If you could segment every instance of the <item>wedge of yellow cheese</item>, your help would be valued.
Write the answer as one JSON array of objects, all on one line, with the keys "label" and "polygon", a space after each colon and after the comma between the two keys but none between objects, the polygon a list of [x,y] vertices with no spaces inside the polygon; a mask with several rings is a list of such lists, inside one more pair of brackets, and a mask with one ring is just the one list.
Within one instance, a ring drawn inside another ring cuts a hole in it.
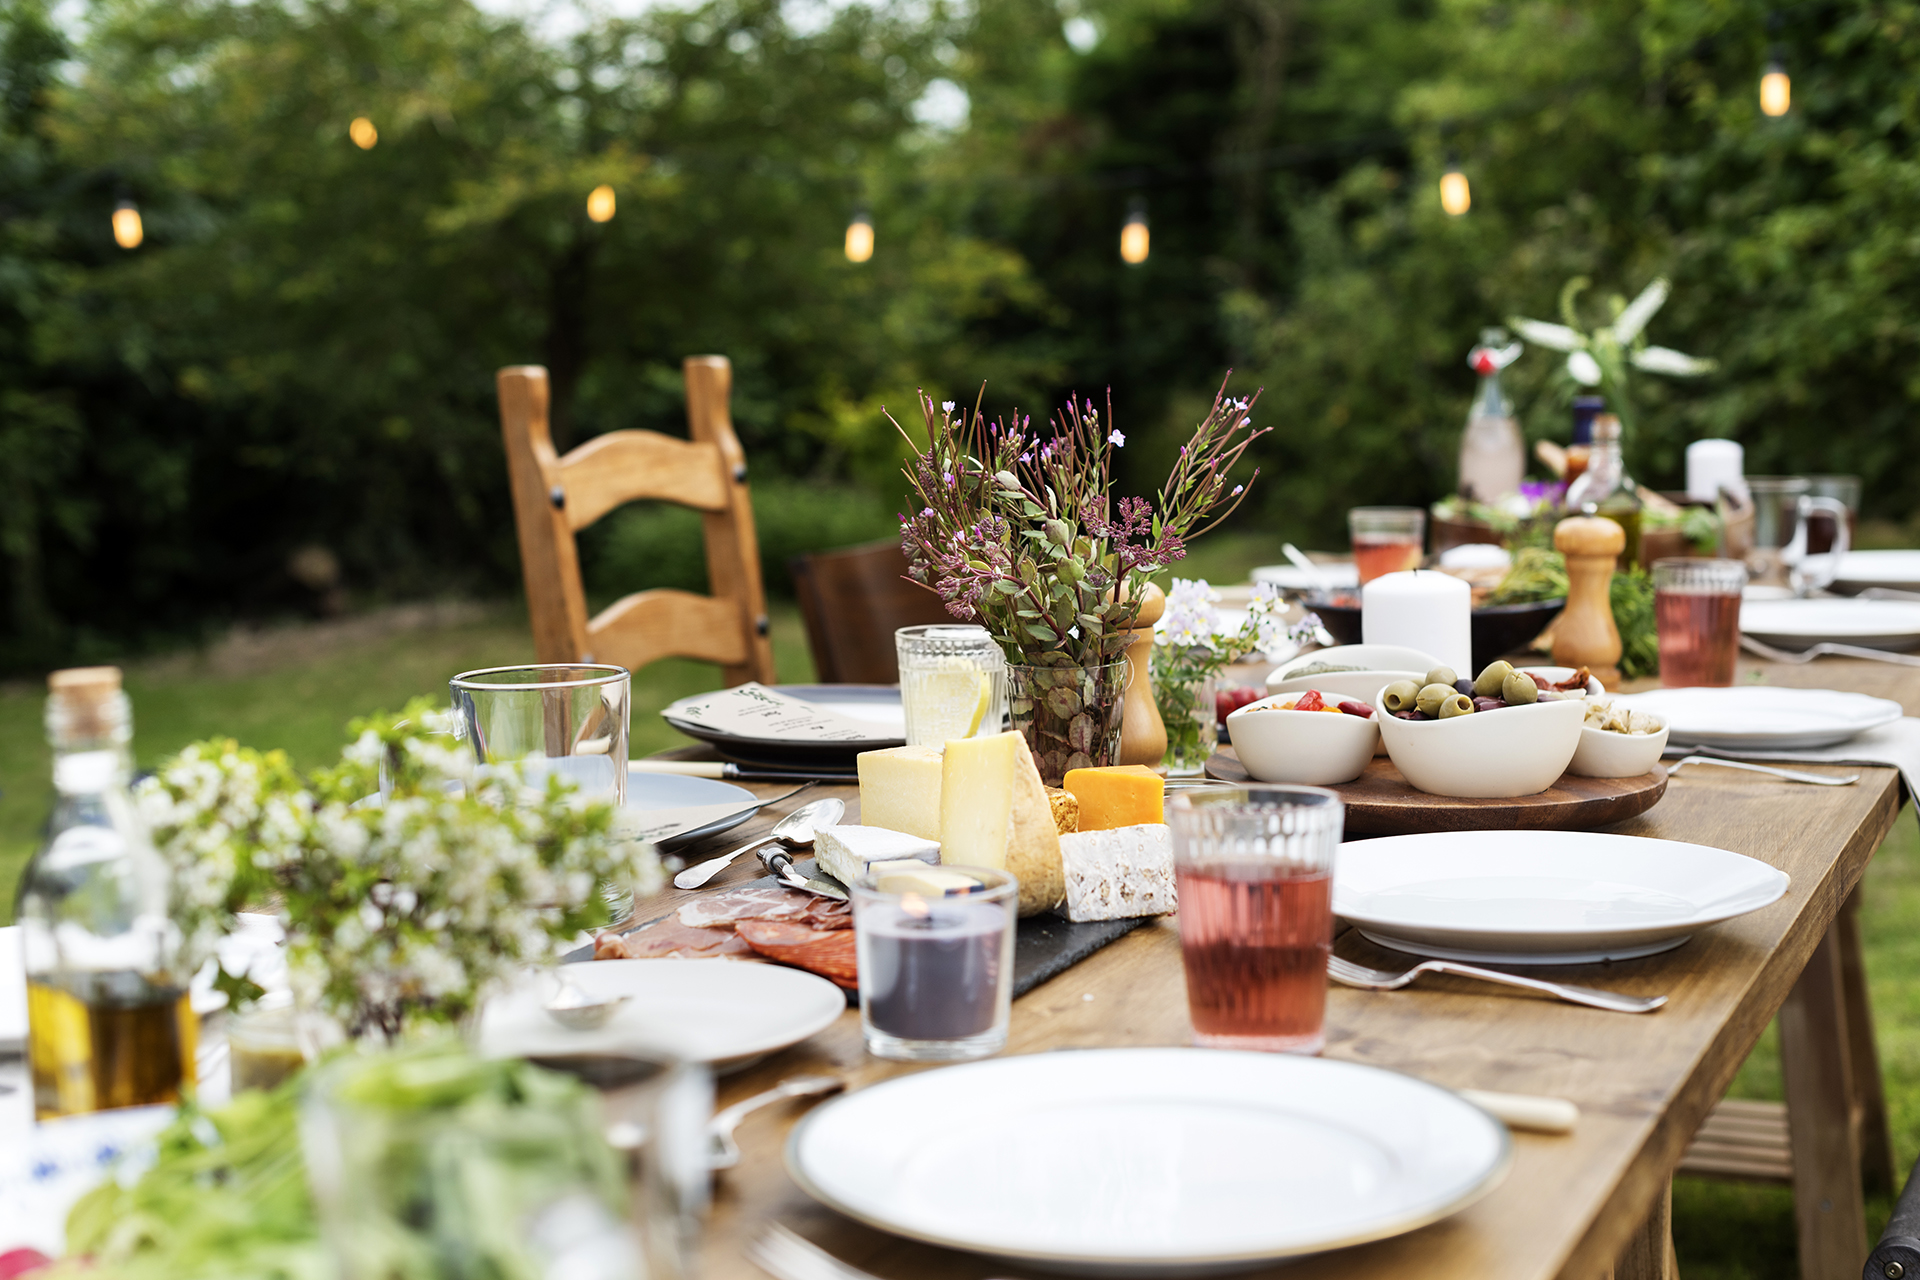
[{"label": "wedge of yellow cheese", "polygon": [[897,831],[935,841],[940,840],[942,772],[942,751],[929,746],[904,746],[860,753],[856,758],[859,786],[859,825]]},{"label": "wedge of yellow cheese", "polygon": [[1028,915],[1052,909],[1064,900],[1065,888],[1058,832],[1045,788],[1021,734],[1012,732],[947,742],[942,759],[939,837],[942,863],[1004,869],[1020,882],[1020,915]]},{"label": "wedge of yellow cheese", "polygon": [[1125,765],[1068,770],[1063,780],[1063,788],[1078,797],[1080,807],[1078,830],[1085,832],[1164,822],[1164,780],[1144,765]]}]

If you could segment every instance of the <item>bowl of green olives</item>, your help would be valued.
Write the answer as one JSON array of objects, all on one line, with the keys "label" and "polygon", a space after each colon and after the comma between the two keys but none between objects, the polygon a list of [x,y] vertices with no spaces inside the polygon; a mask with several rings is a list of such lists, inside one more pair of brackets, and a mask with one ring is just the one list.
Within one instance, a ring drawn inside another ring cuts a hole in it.
[{"label": "bowl of green olives", "polygon": [[[1381,715],[1370,703],[1329,689],[1270,695],[1232,713],[1227,721],[1237,756],[1253,778],[1262,782],[1325,786],[1347,782],[1359,777],[1375,754]],[[1297,709],[1297,704],[1306,704],[1310,709]]]},{"label": "bowl of green olives", "polygon": [[1533,669],[1519,669],[1497,660],[1470,678],[1442,666],[1425,673],[1421,683],[1403,680],[1384,685],[1375,696],[1382,740],[1393,763],[1414,788],[1434,795],[1481,798],[1509,798],[1539,793],[1553,784],[1565,771],[1579,745],[1588,689],[1562,690]]}]

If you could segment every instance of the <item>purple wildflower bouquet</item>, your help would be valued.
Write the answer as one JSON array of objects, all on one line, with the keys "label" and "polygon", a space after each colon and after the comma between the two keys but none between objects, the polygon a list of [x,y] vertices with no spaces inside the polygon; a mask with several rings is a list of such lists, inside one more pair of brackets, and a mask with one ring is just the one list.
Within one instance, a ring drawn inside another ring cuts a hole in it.
[{"label": "purple wildflower bouquet", "polygon": [[919,394],[929,442],[904,470],[921,510],[901,517],[901,539],[913,580],[937,592],[954,617],[984,624],[1015,665],[1087,668],[1113,662],[1124,653],[1146,584],[1156,571],[1185,557],[1187,541],[1214,527],[1237,507],[1258,469],[1241,485],[1229,476],[1251,442],[1269,429],[1252,427],[1253,398],[1229,398],[1223,381],[1210,410],[1183,448],[1156,500],[1112,496],[1112,451],[1125,445],[1125,435],[1112,426],[1111,397],[1104,418],[1091,400],[1070,399],[1048,430],[1035,431],[1028,416],[988,422],[977,406],[969,414]]}]

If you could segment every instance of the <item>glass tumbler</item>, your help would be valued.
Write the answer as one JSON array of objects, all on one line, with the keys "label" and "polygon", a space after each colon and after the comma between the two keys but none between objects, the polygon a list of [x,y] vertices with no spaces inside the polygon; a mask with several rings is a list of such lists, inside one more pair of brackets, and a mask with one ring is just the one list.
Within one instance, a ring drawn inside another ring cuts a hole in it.
[{"label": "glass tumbler", "polygon": [[1427,516],[1425,510],[1409,507],[1355,507],[1348,512],[1352,551],[1359,581],[1362,585],[1385,574],[1418,568],[1422,560]]},{"label": "glass tumbler", "polygon": [[868,1051],[878,1057],[911,1061],[960,1061],[987,1056],[1005,1047],[1009,1026],[1018,883],[1011,874],[994,869],[941,865],[871,872],[852,887],[862,1027]]},{"label": "glass tumbler", "polygon": [[527,784],[541,787],[550,773],[572,782],[583,796],[624,804],[627,782],[630,674],[624,667],[596,664],[539,664],[468,671],[450,680],[453,703],[482,770],[518,765]]},{"label": "glass tumbler", "polygon": [[1736,560],[1676,558],[1656,560],[1652,568],[1661,683],[1667,687],[1729,687],[1733,684],[1739,645],[1739,611],[1748,573],[1745,563]]},{"label": "glass tumbler", "polygon": [[1333,861],[1343,832],[1344,806],[1335,792],[1307,786],[1268,786],[1237,789],[1186,789],[1169,797],[1166,808],[1173,836],[1182,952],[1195,1042],[1199,1046],[1317,1054],[1323,1048],[1328,963],[1333,935],[1331,892]]},{"label": "glass tumbler", "polygon": [[935,624],[899,628],[895,634],[907,744],[938,746],[949,740],[1002,732],[1007,713],[1007,663],[1003,651],[984,626]]}]

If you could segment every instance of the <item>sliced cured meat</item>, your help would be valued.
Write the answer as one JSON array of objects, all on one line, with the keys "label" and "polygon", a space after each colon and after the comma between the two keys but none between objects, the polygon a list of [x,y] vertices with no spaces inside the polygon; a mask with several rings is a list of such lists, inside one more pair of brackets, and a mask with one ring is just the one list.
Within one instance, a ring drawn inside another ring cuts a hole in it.
[{"label": "sliced cured meat", "polygon": [[595,941],[594,959],[699,958],[751,954],[751,949],[742,938],[730,930],[688,927],[669,915],[624,935],[602,934]]},{"label": "sliced cured meat", "polygon": [[846,928],[824,930],[787,922],[745,919],[736,926],[736,933],[755,951],[771,959],[816,973],[847,989],[857,989],[857,965],[854,932]]},{"label": "sliced cured meat", "polygon": [[[849,904],[774,884],[754,884],[705,895],[683,904],[676,913],[681,924],[696,928],[725,929],[743,920],[789,921],[812,924],[821,928],[851,928],[851,909]],[[832,920],[844,920],[838,924],[828,924]]]}]

